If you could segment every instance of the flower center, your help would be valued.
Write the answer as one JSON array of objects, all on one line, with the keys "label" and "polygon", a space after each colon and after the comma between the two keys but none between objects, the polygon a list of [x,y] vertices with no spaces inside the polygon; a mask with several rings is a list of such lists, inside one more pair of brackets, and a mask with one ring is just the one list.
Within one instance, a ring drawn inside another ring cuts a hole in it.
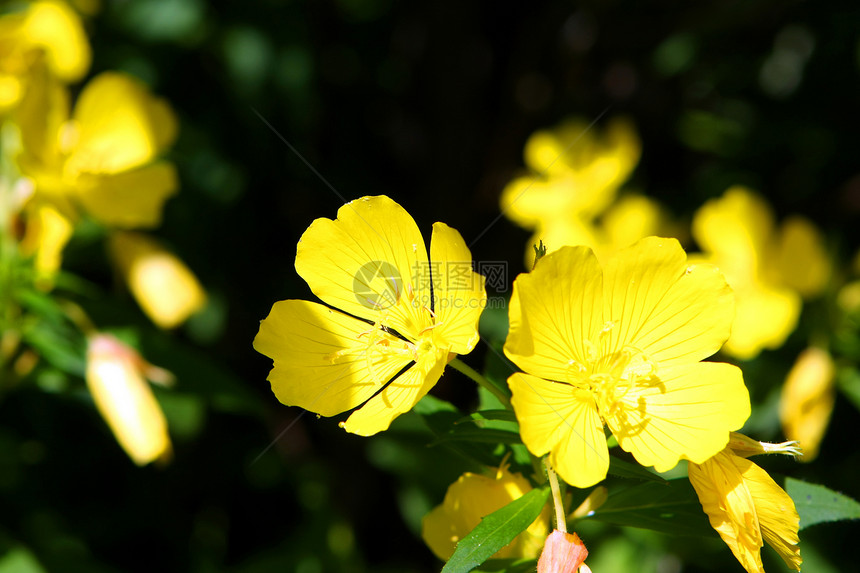
[{"label": "flower center", "polygon": [[587,340],[585,345],[588,356],[584,364],[571,359],[569,366],[579,386],[592,392],[602,417],[622,415],[624,398],[634,387],[652,384],[656,378],[657,364],[648,355],[638,348],[629,345],[613,352],[605,352],[605,340],[611,330],[617,326],[617,321],[607,321],[595,340]]}]

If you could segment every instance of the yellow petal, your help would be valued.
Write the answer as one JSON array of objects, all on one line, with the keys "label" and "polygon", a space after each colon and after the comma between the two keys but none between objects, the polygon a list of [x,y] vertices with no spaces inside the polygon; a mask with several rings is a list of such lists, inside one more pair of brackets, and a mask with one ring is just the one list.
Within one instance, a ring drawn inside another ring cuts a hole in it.
[{"label": "yellow petal", "polygon": [[735,462],[742,470],[744,482],[754,501],[763,538],[780,556],[791,569],[800,571],[802,561],[800,553],[798,532],[799,528],[799,515],[791,498],[763,469],[753,463],[746,465],[738,462],[736,457]]},{"label": "yellow petal", "polygon": [[774,287],[761,283],[756,283],[746,288],[736,290],[737,310],[730,337],[722,350],[735,357],[746,360],[754,358],[765,348],[774,349],[780,347],[795,328],[800,314],[802,301],[796,293],[787,289]]},{"label": "yellow petal", "polygon": [[143,465],[160,458],[167,458],[172,451],[165,417],[148,384],[144,379],[141,368],[143,362],[136,353],[110,336],[99,335],[90,340],[87,353],[86,383],[99,411],[110,427],[119,443],[137,465]]},{"label": "yellow petal", "polygon": [[602,220],[602,227],[605,233],[606,244],[601,251],[609,250],[614,251],[631,245],[644,237],[656,235],[662,230],[664,215],[659,203],[643,195],[629,194],[618,199],[605,214]]},{"label": "yellow petal", "polygon": [[824,244],[824,240],[820,232],[807,218],[792,215],[783,222],[775,255],[775,270],[781,283],[796,291],[806,298],[819,294],[827,284],[831,274],[831,265]]},{"label": "yellow petal", "polygon": [[835,375],[835,365],[829,353],[823,349],[811,347],[802,352],[789,373],[782,390],[779,413],[784,433],[788,439],[797,441],[803,449],[802,461],[809,462],[817,457],[819,446],[828,425],[835,401],[834,379]]},{"label": "yellow petal", "polygon": [[508,383],[512,391],[512,403],[520,428],[520,433],[524,443],[534,455],[541,456],[549,452],[551,465],[568,484],[581,488],[590,487],[606,477],[609,464],[608,449],[603,426],[591,393],[563,383],[551,382],[527,374],[517,373],[509,377]]},{"label": "yellow petal", "polygon": [[567,120],[551,131],[538,131],[527,141],[524,154],[526,163],[536,172],[552,178],[572,176],[577,180],[570,190],[576,195],[577,211],[592,216],[602,211],[613,200],[615,191],[627,178],[639,159],[641,146],[633,124],[624,119],[616,118],[609,122],[605,131],[578,119]]},{"label": "yellow petal", "polygon": [[35,254],[35,269],[48,281],[44,286],[50,286],[52,276],[60,269],[63,248],[71,237],[73,230],[72,223],[58,211],[49,205],[42,204],[36,206],[28,218],[25,236],[20,245],[22,253],[26,255]]},{"label": "yellow petal", "polygon": [[434,386],[441,376],[447,361],[448,352],[444,349],[439,349],[435,352],[424,352],[413,366],[395,378],[381,391],[360,408],[352,413],[341,426],[348,432],[364,436],[369,436],[387,429],[394,418],[410,410]]},{"label": "yellow petal", "polygon": [[431,241],[430,256],[433,279],[434,309],[438,334],[450,344],[450,351],[459,354],[465,354],[471,351],[479,339],[478,322],[482,311],[486,304],[485,280],[483,276],[473,271],[471,254],[459,232],[442,223],[434,223]]},{"label": "yellow petal", "polygon": [[74,138],[70,143],[72,151],[66,164],[66,169],[69,174],[90,173],[114,173],[138,167],[153,160],[176,135],[176,120],[166,103],[152,95],[144,84],[132,77],[121,73],[105,72],[93,79],[87,84],[79,97],[73,113]]},{"label": "yellow petal", "polygon": [[736,186],[727,190],[721,198],[710,200],[695,213],[692,226],[693,236],[704,251],[712,254],[714,261],[721,269],[734,288],[742,288],[755,281],[773,231],[773,215],[766,202],[747,188]]},{"label": "yellow petal", "polygon": [[728,338],[734,314],[734,297],[719,269],[709,265],[689,265],[684,252],[677,240],[649,237],[621,250],[607,262],[604,273],[604,318],[607,322],[607,331],[604,343],[608,355],[630,346],[643,352],[662,367],[666,367],[698,361],[715,353]]},{"label": "yellow petal", "polygon": [[575,382],[590,357],[590,343],[603,328],[602,311],[602,271],[591,250],[584,247],[566,247],[541,259],[532,273],[520,274],[515,281],[509,309],[510,330],[504,347],[505,355],[525,371],[549,380]]},{"label": "yellow petal", "polygon": [[570,187],[572,183],[564,179],[545,180],[538,176],[525,176],[514,179],[504,188],[500,200],[500,207],[505,216],[522,227],[531,229],[547,223],[551,220],[578,216],[574,208],[574,196]]},{"label": "yellow petal", "polygon": [[164,202],[177,192],[178,184],[176,170],[172,164],[165,162],[158,162],[135,169],[112,174],[82,175],[78,178],[76,198],[94,218],[107,225],[120,228],[151,228],[160,225]]},{"label": "yellow petal", "polygon": [[69,119],[69,92],[50,72],[45,66],[35,66],[31,73],[25,94],[15,112],[15,120],[19,127],[21,136],[23,165],[20,167],[25,174],[32,175],[32,170],[27,170],[26,165],[32,165],[42,169],[51,168],[58,170],[62,161],[59,136],[62,127]]},{"label": "yellow petal", "polygon": [[540,225],[528,243],[524,264],[526,269],[532,269],[534,265],[535,255],[533,246],[542,243],[547,249],[547,253],[552,253],[566,246],[585,246],[594,249],[601,243],[597,229],[590,223],[584,221],[578,217],[568,217],[555,219],[546,221]]},{"label": "yellow petal", "polygon": [[194,275],[182,261],[167,251],[156,241],[142,234],[126,232],[116,232],[110,236],[109,248],[112,258],[120,269],[132,293],[144,312],[161,328],[167,329],[176,327],[204,306],[206,299],[204,290]]},{"label": "yellow petal", "polygon": [[43,50],[48,64],[53,73],[66,82],[72,82],[81,79],[90,67],[91,52],[88,40],[80,18],[66,3],[57,1],[39,1],[31,3],[27,10],[20,40],[37,49]]},{"label": "yellow petal", "polygon": [[296,300],[287,300],[275,303],[268,317],[261,322],[260,329],[253,343],[256,350],[274,360],[274,366],[268,377],[277,398],[286,405],[298,406],[324,416],[332,416],[356,407],[370,398],[399,371],[412,361],[411,353],[385,353],[386,348],[403,347],[403,342],[380,330],[375,330],[367,323],[316,303]]},{"label": "yellow petal", "polygon": [[639,383],[627,391],[620,400],[624,407],[617,412],[601,412],[620,445],[626,451],[631,452],[639,463],[645,466],[654,466],[658,472],[669,471],[682,457],[699,464],[722,450],[728,442],[730,431],[739,429],[750,415],[750,400],[740,369],[732,365],[721,363],[703,362],[660,369],[656,378]]},{"label": "yellow petal", "polygon": [[734,456],[727,452],[722,452],[700,465],[692,463],[688,465],[688,475],[712,527],[716,530],[748,573],[764,573],[760,552],[763,542],[755,502],[755,497],[748,488],[742,474],[755,464],[748,460]]},{"label": "yellow petal", "polygon": [[382,322],[413,341],[418,339],[427,322],[431,298],[431,280],[421,280],[429,266],[425,243],[413,219],[401,206],[386,196],[360,198],[341,207],[335,220],[323,218],[315,220],[302,236],[297,249],[296,270],[321,300],[350,314],[376,322]]}]

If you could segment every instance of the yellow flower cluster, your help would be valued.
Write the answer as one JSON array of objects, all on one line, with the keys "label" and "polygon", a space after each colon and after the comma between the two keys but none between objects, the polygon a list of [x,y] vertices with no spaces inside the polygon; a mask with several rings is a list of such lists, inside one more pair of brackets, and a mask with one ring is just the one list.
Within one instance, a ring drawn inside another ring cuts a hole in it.
[{"label": "yellow flower cluster", "polygon": [[[163,157],[177,137],[177,120],[167,101],[152,94],[144,83],[128,74],[105,71],[88,80],[73,103],[68,85],[84,78],[90,70],[91,52],[83,20],[73,7],[59,0],[40,0],[21,4],[20,9],[0,15],[0,119],[3,129],[0,187],[0,239],[14,243],[21,258],[30,262],[35,287],[50,292],[62,265],[62,252],[83,220],[98,222],[108,236],[110,257],[145,314],[158,326],[166,329],[178,326],[204,305],[206,298],[202,285],[184,263],[153,238],[134,230],[154,228],[160,224],[165,201],[179,189],[175,166]],[[96,331],[87,319],[82,321],[88,343],[86,379],[94,401],[119,441],[134,462],[140,464],[167,457],[171,449],[163,413],[144,378],[165,379],[164,372],[146,364],[134,350],[114,338]]]},{"label": "yellow flower cluster", "polygon": [[[589,246],[563,247],[539,259],[533,271],[516,278],[509,308],[510,328],[503,352],[524,371],[507,379],[522,441],[534,456],[548,455],[548,462],[569,485],[588,488],[607,477],[609,454],[604,426],[608,426],[622,449],[631,453],[639,463],[665,473],[683,459],[690,461],[691,478],[720,535],[729,529],[754,538],[759,530],[773,544],[791,546],[795,563],[797,519],[780,529],[769,521],[772,497],[757,497],[755,532],[744,513],[729,512],[717,519],[711,506],[725,508],[732,495],[712,473],[732,462],[740,478],[767,481],[737,457],[733,435],[750,416],[750,399],[738,366],[703,360],[718,351],[730,335],[736,300],[723,274],[712,264],[690,261],[677,240],[649,237],[621,249],[601,263]],[[434,225],[429,258],[420,232],[412,218],[393,200],[381,196],[358,199],[341,207],[335,220],[317,219],[303,235],[297,249],[296,269],[325,305],[299,300],[278,301],[262,324],[253,347],[275,361],[268,379],[279,401],[330,416],[353,410],[342,426],[349,432],[367,436],[387,429],[394,418],[412,408],[436,382],[453,356],[470,352],[478,339],[477,324],[485,298],[483,277],[471,271],[471,255],[459,233],[439,222]],[[500,467],[492,477],[467,473],[449,488],[445,501],[424,520],[424,538],[439,557],[450,558],[457,542],[485,516],[529,491],[529,481]],[[496,557],[535,557],[549,527],[541,518]],[[565,538],[557,550],[579,568],[585,555]],[[466,266],[465,280],[456,281],[445,269],[456,263]],[[790,511],[784,492],[779,497],[780,511]],[[425,278],[419,269],[431,269]]]},{"label": "yellow flower cluster", "polygon": [[500,201],[502,212],[514,222],[535,232],[526,249],[525,260],[526,268],[531,268],[535,256],[530,245],[543,241],[550,253],[566,245],[581,245],[591,247],[600,258],[647,236],[663,233],[668,225],[666,214],[659,204],[644,195],[630,193],[617,198],[618,192],[638,163],[641,152],[641,144],[633,124],[625,119],[613,119],[603,132],[579,119],[570,119],[551,130],[542,130],[535,133],[526,141],[524,159],[530,173],[512,180],[503,190]]}]

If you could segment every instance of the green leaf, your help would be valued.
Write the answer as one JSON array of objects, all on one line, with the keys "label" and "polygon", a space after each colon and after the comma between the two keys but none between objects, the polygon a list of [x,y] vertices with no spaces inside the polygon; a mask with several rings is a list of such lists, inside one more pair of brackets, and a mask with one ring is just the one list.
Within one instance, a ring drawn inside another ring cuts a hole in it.
[{"label": "green leaf", "polygon": [[454,441],[477,442],[499,444],[499,443],[510,444],[517,444],[522,443],[519,432],[490,428],[485,428],[462,426],[456,426],[445,434],[439,436],[431,445],[437,445],[443,443]]},{"label": "green leaf", "polygon": [[513,540],[517,535],[526,529],[538,516],[547,502],[550,494],[548,488],[532,490],[523,496],[482,519],[481,523],[459,542],[453,555],[443,568],[441,573],[465,573],[471,571]]},{"label": "green leaf", "polygon": [[45,573],[45,570],[29,550],[22,547],[17,547],[12,549],[0,558],[0,573]]},{"label": "green leaf", "polygon": [[461,419],[459,423],[474,421],[501,421],[516,422],[516,418],[514,412],[510,410],[496,409],[491,410],[484,410],[472,413],[467,417]]},{"label": "green leaf", "polygon": [[610,461],[608,473],[618,477],[630,479],[636,479],[661,483],[666,483],[666,479],[642,466],[625,461],[614,456],[610,455]]},{"label": "green leaf", "polygon": [[[446,401],[428,394],[413,407],[413,412],[420,416],[430,431],[438,438],[446,434],[463,418],[463,414],[453,405]],[[444,446],[463,458],[477,467],[486,466],[498,466],[498,460],[493,454],[493,448],[485,443],[481,443],[447,440]]]},{"label": "green leaf", "polygon": [[614,524],[653,530],[673,535],[694,535],[711,536],[713,532],[696,494],[688,480],[684,478],[659,483],[649,482],[620,489],[610,489],[609,499],[587,518]]},{"label": "green leaf", "polygon": [[845,520],[860,519],[860,503],[847,496],[833,491],[823,486],[789,478],[785,482],[787,492],[794,501],[800,517],[800,529],[823,522],[829,522]]}]

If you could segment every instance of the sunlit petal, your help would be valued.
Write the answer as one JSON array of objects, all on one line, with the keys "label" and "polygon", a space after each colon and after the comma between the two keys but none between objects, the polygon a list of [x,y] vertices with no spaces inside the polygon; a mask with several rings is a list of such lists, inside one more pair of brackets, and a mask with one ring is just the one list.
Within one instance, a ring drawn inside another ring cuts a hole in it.
[{"label": "sunlit petal", "polygon": [[577,487],[588,487],[597,483],[606,477],[609,463],[608,449],[603,426],[591,393],[563,383],[551,382],[527,374],[517,373],[509,377],[508,383],[512,391],[512,404],[520,425],[520,433],[524,443],[534,455],[540,456],[550,452],[550,461],[553,467],[566,482]]},{"label": "sunlit petal", "polygon": [[575,381],[586,368],[592,349],[590,345],[604,326],[602,319],[602,271],[591,250],[583,247],[566,247],[541,259],[533,272],[517,276],[509,309],[510,330],[504,348],[505,354],[523,370],[550,380]]},{"label": "sunlit petal", "polygon": [[608,355],[630,346],[637,349],[659,364],[661,368],[697,361],[714,354],[728,338],[734,316],[734,297],[724,278],[715,267],[708,265],[689,265],[684,252],[677,240],[649,237],[619,252],[607,262],[604,273],[604,318],[609,326],[604,343]]},{"label": "sunlit petal", "polygon": [[638,383],[628,390],[619,400],[623,407],[616,412],[601,412],[622,448],[632,453],[638,462],[645,466],[654,466],[657,471],[669,471],[682,457],[697,463],[702,463],[725,447],[729,439],[729,431],[739,429],[750,415],[749,394],[743,382],[741,370],[731,364],[704,362],[661,369],[657,377]]},{"label": "sunlit petal", "polygon": [[348,432],[364,436],[369,436],[388,429],[391,421],[399,415],[408,411],[433,387],[441,376],[447,361],[447,352],[439,350],[435,353],[424,353],[416,364],[393,380],[381,391],[375,395],[360,408],[352,413],[341,426]]},{"label": "sunlit petal", "polygon": [[350,314],[376,322],[380,321],[414,341],[419,337],[430,308],[431,294],[431,277],[421,280],[429,266],[425,243],[413,219],[403,208],[387,196],[360,198],[341,207],[335,220],[323,218],[315,220],[301,238],[296,257],[296,269],[317,296],[325,302]]},{"label": "sunlit petal", "polygon": [[710,523],[748,573],[764,573],[760,552],[763,543],[755,503],[755,498],[745,483],[743,472],[756,465],[746,459],[733,456],[727,452],[722,452],[700,465],[691,463],[688,467],[688,474]]},{"label": "sunlit petal", "polygon": [[400,370],[412,361],[411,354],[386,352],[391,347],[403,347],[403,342],[381,331],[375,331],[367,323],[316,303],[296,300],[288,300],[275,303],[268,317],[262,321],[259,332],[254,341],[254,349],[274,360],[274,366],[268,377],[275,394],[282,403],[303,408],[325,416],[332,416],[356,407],[366,401]]},{"label": "sunlit petal", "polygon": [[478,322],[486,301],[486,293],[484,287],[485,277],[472,271],[472,256],[460,233],[443,223],[434,223],[430,252],[431,268],[433,275],[433,292],[437,334],[450,345],[450,351],[459,354],[465,354],[471,351],[479,339],[478,330]]}]

